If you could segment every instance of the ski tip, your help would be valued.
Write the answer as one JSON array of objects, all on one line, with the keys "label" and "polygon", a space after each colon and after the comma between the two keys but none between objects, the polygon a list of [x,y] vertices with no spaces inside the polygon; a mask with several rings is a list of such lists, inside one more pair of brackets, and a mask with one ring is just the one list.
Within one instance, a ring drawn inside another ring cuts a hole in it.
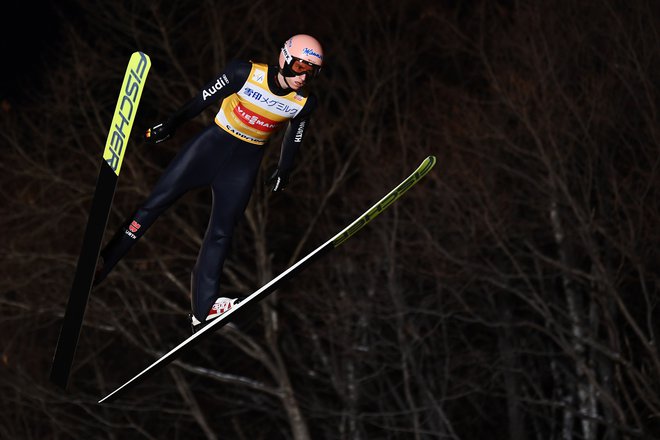
[{"label": "ski tip", "polygon": [[436,162],[436,157],[432,155],[430,155],[422,162],[418,168],[415,173],[420,178],[427,174],[434,166]]},{"label": "ski tip", "polygon": [[151,62],[149,55],[141,51],[136,51],[131,54],[131,58],[129,59],[129,63],[134,60],[145,59],[149,62],[149,66]]}]

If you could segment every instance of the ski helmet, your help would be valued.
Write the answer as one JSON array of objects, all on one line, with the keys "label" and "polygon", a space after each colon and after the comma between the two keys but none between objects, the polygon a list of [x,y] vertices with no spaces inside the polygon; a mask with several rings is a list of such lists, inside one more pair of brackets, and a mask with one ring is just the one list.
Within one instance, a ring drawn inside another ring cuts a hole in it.
[{"label": "ski helmet", "polygon": [[317,76],[321,69],[323,61],[323,51],[320,43],[314,37],[304,34],[299,34],[293,36],[286,41],[282,47],[279,57],[279,71],[285,77],[292,77],[300,75],[307,75],[308,80]]}]

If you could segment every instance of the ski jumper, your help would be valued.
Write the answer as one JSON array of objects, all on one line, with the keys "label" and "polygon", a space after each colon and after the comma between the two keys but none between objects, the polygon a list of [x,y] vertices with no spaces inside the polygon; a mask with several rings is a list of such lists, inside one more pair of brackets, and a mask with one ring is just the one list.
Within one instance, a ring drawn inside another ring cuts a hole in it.
[{"label": "ski jumper", "polygon": [[208,226],[191,277],[192,310],[198,320],[203,321],[219,296],[221,272],[230,248],[233,231],[248,203],[264,152],[264,146],[272,135],[288,122],[281,148],[278,169],[286,174],[292,169],[295,156],[301,144],[312,112],[316,104],[314,97],[303,90],[282,89],[276,82],[277,67],[242,61],[233,61],[192,99],[164,123],[172,130],[211,105],[222,101],[214,122],[186,143],[167,167],[147,199],[123,225],[101,252],[104,264],[97,281],[102,280],[162,213],[187,191],[199,187],[210,186],[212,193],[212,204]]}]

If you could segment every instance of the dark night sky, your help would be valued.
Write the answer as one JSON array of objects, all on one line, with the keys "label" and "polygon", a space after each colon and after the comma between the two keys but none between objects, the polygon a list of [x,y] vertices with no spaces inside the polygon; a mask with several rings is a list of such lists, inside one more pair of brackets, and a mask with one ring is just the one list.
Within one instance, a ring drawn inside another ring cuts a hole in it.
[{"label": "dark night sky", "polygon": [[59,35],[58,21],[50,2],[36,2],[14,1],[12,5],[3,8],[2,45],[2,86],[0,90],[0,97],[14,103],[19,102],[28,94],[28,89],[39,82],[45,70],[44,64],[48,59],[49,51],[57,40]]}]

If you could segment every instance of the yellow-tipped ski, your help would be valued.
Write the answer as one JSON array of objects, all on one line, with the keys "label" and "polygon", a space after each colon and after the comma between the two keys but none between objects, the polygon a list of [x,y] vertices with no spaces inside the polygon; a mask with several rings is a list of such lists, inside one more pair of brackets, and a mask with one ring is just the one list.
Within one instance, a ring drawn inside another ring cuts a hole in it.
[{"label": "yellow-tipped ski", "polygon": [[133,124],[148,72],[150,68],[151,64],[150,58],[145,54],[141,52],[134,52],[131,57],[124,78],[106,143],[103,158],[113,170],[117,176],[119,176],[128,140]]}]

